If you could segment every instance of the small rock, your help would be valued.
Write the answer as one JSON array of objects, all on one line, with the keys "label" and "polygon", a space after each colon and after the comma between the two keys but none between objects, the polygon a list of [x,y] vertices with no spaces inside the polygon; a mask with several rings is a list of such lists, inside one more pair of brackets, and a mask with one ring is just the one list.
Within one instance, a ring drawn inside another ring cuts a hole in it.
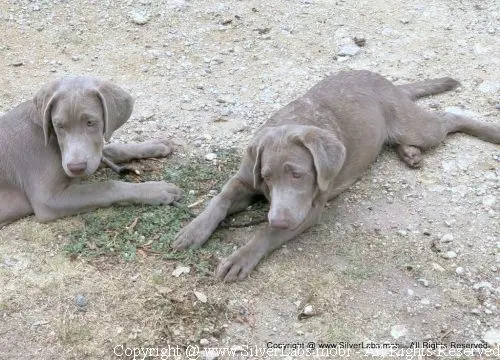
[{"label": "small rock", "polygon": [[208,301],[207,297],[204,293],[200,292],[194,291],[194,293],[196,297],[200,302],[205,303]]},{"label": "small rock", "polygon": [[83,308],[87,306],[88,302],[85,296],[78,294],[77,296],[76,294],[75,300],[76,304],[79,308]]},{"label": "small rock", "polygon": [[496,196],[492,195],[486,195],[488,196],[484,196],[482,202],[483,205],[486,206],[490,207],[494,205],[496,201]]},{"label": "small rock", "polygon": [[158,285],[155,287],[158,292],[159,293],[164,296],[172,292],[173,291],[170,287],[160,286]]},{"label": "small rock", "polygon": [[216,360],[218,357],[219,356],[217,351],[213,349],[209,349],[211,350],[204,350],[203,354],[202,355],[202,359],[205,360]]},{"label": "small rock", "polygon": [[183,274],[188,274],[190,271],[190,267],[184,266],[178,266],[172,273],[173,276],[178,277]]},{"label": "small rock", "polygon": [[405,230],[398,230],[397,234],[398,232],[398,236],[399,235],[403,237],[407,236],[407,231]]},{"label": "small rock", "polygon": [[442,255],[443,258],[448,259],[453,259],[453,258],[457,257],[457,256],[456,252],[452,251],[448,251],[443,254]]},{"label": "small rock", "polygon": [[428,305],[430,304],[430,300],[425,298],[421,299],[420,303],[423,305]]},{"label": "small rock", "polygon": [[10,267],[14,267],[18,262],[18,260],[12,258],[6,257],[4,257],[3,262],[0,266]]},{"label": "small rock", "polygon": [[138,25],[144,25],[149,22],[150,18],[148,15],[136,11],[132,11],[130,14],[132,22]]},{"label": "small rock", "polygon": [[338,54],[340,56],[353,56],[355,55],[361,50],[360,47],[355,44],[346,44],[342,46]]},{"label": "small rock", "polygon": [[418,280],[417,278],[417,282],[421,283],[424,287],[429,287],[429,283],[427,279],[423,278],[419,278]]},{"label": "small rock", "polygon": [[414,295],[414,291],[412,289],[408,289],[407,292],[407,293],[409,296],[413,296]]},{"label": "small rock", "polygon": [[484,282],[480,282],[473,285],[473,289],[476,290],[485,289],[491,292],[494,292],[494,289],[491,283],[483,281]]},{"label": "small rock", "polygon": [[203,346],[208,346],[210,343],[211,342],[207,339],[204,338],[200,339],[200,345]]},{"label": "small rock", "polygon": [[457,275],[461,276],[462,275],[463,275],[465,271],[463,267],[457,267],[455,271]]},{"label": "small rock", "polygon": [[217,154],[213,153],[209,153],[205,155],[205,159],[211,161],[215,160],[217,158]]},{"label": "small rock", "polygon": [[393,325],[390,332],[391,336],[395,339],[398,339],[406,335],[407,335],[408,332],[405,326],[403,325]]},{"label": "small rock", "polygon": [[445,270],[442,266],[436,263],[433,263],[432,265],[433,269],[440,272],[444,272]]},{"label": "small rock", "polygon": [[445,235],[441,237],[440,241],[444,243],[448,243],[453,241],[454,239],[453,235],[449,233],[445,234]]},{"label": "small rock", "polygon": [[477,90],[483,93],[497,93],[499,90],[500,92],[500,82],[495,81],[485,80],[478,86]]},{"label": "small rock", "polygon": [[491,347],[500,345],[500,328],[491,328],[483,334],[482,340],[489,344]]},{"label": "small rock", "polygon": [[302,312],[302,314],[306,316],[310,316],[314,315],[314,310],[312,306],[313,305],[309,305],[305,306]]}]

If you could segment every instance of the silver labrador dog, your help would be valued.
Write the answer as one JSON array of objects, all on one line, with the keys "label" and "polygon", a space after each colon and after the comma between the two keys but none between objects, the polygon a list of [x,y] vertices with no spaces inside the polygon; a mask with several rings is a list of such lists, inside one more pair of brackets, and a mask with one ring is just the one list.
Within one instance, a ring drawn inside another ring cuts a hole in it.
[{"label": "silver labrador dog", "polygon": [[101,207],[122,203],[168,204],[180,198],[182,192],[175,185],[164,182],[129,183],[117,181],[109,181],[92,184],[78,184],[78,178],[95,172],[104,156],[114,162],[122,162],[142,158],[167,156],[171,151],[167,141],[132,144],[112,144],[104,146],[104,139],[109,140],[113,132],[127,121],[132,112],[133,100],[129,94],[114,84],[89,77],[74,77],[51,83],[39,91],[32,100],[23,103],[0,117],[0,227],[17,219],[34,213],[37,219],[43,222]]},{"label": "silver labrador dog", "polygon": [[378,74],[367,71],[354,71],[335,74],[324,79],[302,96],[279,111],[257,132],[242,161],[238,173],[229,180],[218,195],[212,199],[205,210],[179,233],[173,245],[174,249],[196,248],[203,244],[227,215],[245,209],[256,194],[264,194],[270,202],[267,225],[244,245],[221,262],[216,275],[226,281],[242,280],[250,273],[262,258],[311,226],[318,222],[325,203],[350,186],[376,159],[384,144],[394,144],[401,159],[411,167],[418,167],[421,160],[421,151],[439,144],[449,132],[464,132],[496,144],[500,144],[500,125],[481,122],[450,113],[429,113],[416,106],[412,100],[424,96],[440,93],[454,88],[460,84],[451,78],[443,78],[404,85],[396,86]]}]

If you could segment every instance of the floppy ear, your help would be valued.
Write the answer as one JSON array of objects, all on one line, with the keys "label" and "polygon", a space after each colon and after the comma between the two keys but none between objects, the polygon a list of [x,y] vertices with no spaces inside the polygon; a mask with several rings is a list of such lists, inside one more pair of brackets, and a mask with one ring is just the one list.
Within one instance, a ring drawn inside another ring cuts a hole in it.
[{"label": "floppy ear", "polygon": [[46,147],[50,137],[53,131],[52,124],[51,113],[52,107],[56,100],[58,95],[57,91],[60,85],[60,81],[55,81],[40,89],[35,95],[33,100],[37,113],[35,120],[36,123],[43,128],[45,143]]},{"label": "floppy ear", "polygon": [[104,138],[108,142],[113,132],[124,124],[130,117],[133,107],[134,100],[131,95],[119,87],[111,83],[105,81],[97,80],[96,88],[98,96],[103,106],[104,124]]},{"label": "floppy ear", "polygon": [[261,156],[263,148],[261,144],[261,139],[254,137],[251,144],[247,148],[247,156],[250,161],[250,164],[252,164],[253,180],[253,185],[256,190],[260,187],[262,181],[261,178]]},{"label": "floppy ear", "polygon": [[265,127],[260,130],[255,134],[251,143],[247,148],[247,158],[252,169],[253,175],[253,184],[255,189],[259,188],[262,182],[261,175],[261,161],[262,153],[264,149],[264,143],[266,139],[268,134],[273,127]]},{"label": "floppy ear", "polygon": [[310,152],[312,156],[317,177],[317,183],[320,191],[326,191],[332,181],[340,171],[345,160],[346,154],[346,150],[344,146],[335,135],[330,132],[314,126],[303,126],[299,131],[296,137]]}]

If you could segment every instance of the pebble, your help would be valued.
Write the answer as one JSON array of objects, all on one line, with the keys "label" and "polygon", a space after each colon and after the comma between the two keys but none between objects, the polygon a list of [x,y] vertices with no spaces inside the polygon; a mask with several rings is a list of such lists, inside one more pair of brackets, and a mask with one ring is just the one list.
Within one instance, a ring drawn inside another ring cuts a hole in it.
[{"label": "pebble", "polygon": [[132,22],[138,25],[144,25],[149,22],[150,18],[148,15],[141,13],[137,11],[132,11],[130,14]]},{"label": "pebble", "polygon": [[457,257],[457,256],[456,252],[452,251],[448,251],[443,254],[442,255],[443,258],[448,259],[453,259],[453,258]]},{"label": "pebble", "polygon": [[444,243],[448,243],[453,241],[454,239],[453,235],[449,233],[445,234],[445,235],[441,237],[440,241]]},{"label": "pebble", "polygon": [[496,196],[492,195],[486,195],[488,196],[484,196],[482,200],[482,204],[485,206],[490,207],[494,205],[496,201]]},{"label": "pebble", "polygon": [[395,339],[398,339],[406,335],[407,335],[408,331],[404,325],[395,325],[391,327],[391,331],[390,332],[391,336]]},{"label": "pebble", "polygon": [[463,267],[457,267],[455,270],[456,274],[460,276],[461,275],[463,275],[465,271]]},{"label": "pebble", "polygon": [[313,305],[309,305],[305,306],[302,312],[302,314],[306,316],[310,316],[314,315],[314,310],[312,306]]},{"label": "pebble", "polygon": [[204,293],[200,292],[194,291],[194,293],[196,297],[200,302],[205,303],[208,301],[207,297]]},{"label": "pebble", "polygon": [[182,275],[183,274],[188,274],[190,271],[190,267],[184,266],[178,266],[172,273],[173,276],[178,277]]},{"label": "pebble", "polygon": [[489,344],[491,347],[500,345],[500,328],[490,328],[490,329],[486,331],[483,335],[482,340]]},{"label": "pebble", "polygon": [[211,161],[215,160],[217,158],[217,154],[213,153],[209,153],[205,155],[205,159]]},{"label": "pebble", "polygon": [[500,82],[495,81],[485,80],[478,86],[477,90],[483,93],[496,93],[500,91]]},{"label": "pebble", "polygon": [[444,272],[445,270],[442,266],[436,263],[434,263],[433,262],[432,267],[435,271]]},{"label": "pebble", "polygon": [[354,44],[346,44],[342,46],[338,54],[340,56],[353,56],[355,55],[361,50],[360,47]]},{"label": "pebble", "polygon": [[218,358],[218,356],[219,356],[217,351],[213,349],[209,349],[211,350],[205,350],[203,353],[202,359],[205,360],[214,360]]},{"label": "pebble", "polygon": [[85,296],[78,294],[77,296],[76,294],[75,300],[76,304],[79,308],[83,308],[87,306],[88,302]]},{"label": "pebble", "polygon": [[427,279],[423,278],[419,278],[418,280],[417,278],[417,282],[421,283],[424,287],[429,287],[429,281]]},{"label": "pebble", "polygon": [[211,342],[207,339],[204,338],[200,339],[200,345],[203,346],[208,346],[210,343]]}]

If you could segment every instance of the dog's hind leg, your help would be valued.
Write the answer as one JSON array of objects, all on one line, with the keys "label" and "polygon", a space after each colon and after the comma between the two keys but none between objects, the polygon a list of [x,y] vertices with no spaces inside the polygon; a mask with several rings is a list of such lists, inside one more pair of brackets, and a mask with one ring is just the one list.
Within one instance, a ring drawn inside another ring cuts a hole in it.
[{"label": "dog's hind leg", "polygon": [[392,129],[391,134],[391,142],[397,145],[397,151],[402,160],[411,167],[418,167],[421,159],[421,151],[436,146],[443,141],[447,134],[457,132],[462,132],[471,135],[488,142],[496,144],[500,144],[500,124],[495,124],[474,120],[468,117],[447,112],[433,113],[429,113],[415,107],[415,111],[399,120],[396,125],[396,129]]},{"label": "dog's hind leg", "polygon": [[137,159],[167,157],[172,151],[173,145],[169,140],[165,140],[163,141],[154,141],[137,143],[123,144],[119,144],[117,143],[106,145],[103,150],[103,156],[115,163],[119,163],[126,162]]}]

